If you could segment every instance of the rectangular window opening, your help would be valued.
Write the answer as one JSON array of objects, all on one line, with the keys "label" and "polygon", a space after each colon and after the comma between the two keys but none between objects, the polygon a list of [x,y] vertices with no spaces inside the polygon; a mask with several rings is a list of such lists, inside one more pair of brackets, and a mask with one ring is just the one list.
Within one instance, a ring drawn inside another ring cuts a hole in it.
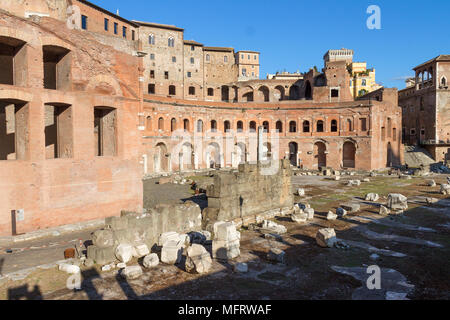
[{"label": "rectangular window opening", "polygon": [[0,160],[26,160],[28,156],[29,142],[28,131],[29,133],[29,106],[27,103],[7,100],[0,100]]},{"label": "rectangular window opening", "polygon": [[70,87],[71,59],[70,51],[64,48],[55,46],[48,45],[43,47],[43,55],[44,77],[44,89],[60,90],[69,89]]},{"label": "rectangular window opening", "polygon": [[117,125],[117,112],[115,108],[105,107],[94,107],[94,124],[95,150],[95,156],[116,156],[117,150],[116,125]]},{"label": "rectangular window opening", "polygon": [[47,104],[45,106],[45,147],[46,159],[67,158],[73,158],[73,134],[72,113],[72,109],[70,105],[58,104],[53,105]]}]

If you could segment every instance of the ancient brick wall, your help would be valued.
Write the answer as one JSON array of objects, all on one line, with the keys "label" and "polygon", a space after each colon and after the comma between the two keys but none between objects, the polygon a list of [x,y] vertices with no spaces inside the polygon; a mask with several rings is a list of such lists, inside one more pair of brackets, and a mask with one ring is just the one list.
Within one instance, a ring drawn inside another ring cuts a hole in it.
[{"label": "ancient brick wall", "polygon": [[[11,211],[24,209],[24,221],[17,221],[17,234],[45,228],[96,219],[120,213],[121,209],[138,210],[142,207],[142,170],[139,165],[140,142],[137,138],[137,116],[139,109],[137,72],[139,65],[138,58],[98,42],[90,32],[68,29],[65,22],[46,17],[20,18],[4,13],[0,13],[0,41],[9,46],[20,46],[19,56],[14,56],[14,70],[20,74],[17,82],[0,84],[0,127],[6,129],[8,139],[0,141],[0,176],[3,183],[0,187],[1,196],[0,211],[0,236],[12,235]],[[102,139],[95,139],[94,111],[97,107],[103,110],[114,110],[113,120],[104,123]],[[55,77],[46,77],[53,67],[44,72],[46,64],[59,63],[64,71],[64,83],[57,82]],[[53,88],[43,88],[53,82]],[[105,152],[101,155],[97,154],[99,149]]]},{"label": "ancient brick wall", "polygon": [[217,221],[235,221],[239,224],[246,224],[257,221],[257,216],[263,216],[266,212],[277,211],[288,208],[292,208],[293,204],[293,200],[291,178],[292,174],[289,161],[285,160],[279,161],[275,160],[274,162],[265,163],[259,162],[256,164],[243,164],[239,165],[238,172],[224,173],[217,173],[214,177],[214,184],[208,187],[207,193],[208,199],[208,206],[203,213],[203,223],[207,225]]}]

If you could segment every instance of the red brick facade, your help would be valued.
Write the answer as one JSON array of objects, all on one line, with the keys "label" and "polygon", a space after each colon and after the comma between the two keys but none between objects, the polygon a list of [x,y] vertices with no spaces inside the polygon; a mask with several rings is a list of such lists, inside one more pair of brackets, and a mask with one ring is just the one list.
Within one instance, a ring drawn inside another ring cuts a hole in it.
[{"label": "red brick facade", "polygon": [[[349,89],[349,76],[345,64],[339,61],[326,62],[323,73],[311,70],[303,80],[258,80],[238,81],[238,66],[235,61],[234,49],[212,48],[184,40],[179,28],[150,26],[128,21],[82,1],[56,0],[39,0],[18,5],[8,0],[0,13],[0,171],[2,200],[0,204],[0,236],[11,234],[11,212],[24,209],[24,221],[16,221],[19,233],[119,214],[121,210],[140,210],[142,206],[142,178],[144,174],[212,167],[236,167],[240,162],[256,160],[256,130],[262,125],[269,133],[264,152],[266,158],[289,158],[293,165],[311,169],[322,167],[366,169],[379,169],[402,162],[401,127],[401,110],[393,97],[379,101],[353,101]],[[151,28],[174,34],[174,45],[167,49],[166,36],[157,37],[158,55],[166,55],[155,59],[155,66],[149,59],[153,49],[143,43],[151,39],[141,36]],[[67,7],[72,4],[79,5],[82,15],[88,16],[87,31],[70,28],[67,23]],[[104,18],[130,31],[134,31],[135,39],[104,30]],[[148,83],[154,80],[157,87],[156,94],[148,94]],[[203,74],[187,78],[187,73],[202,69]],[[214,65],[206,67],[206,51]],[[169,71],[169,79],[159,79],[165,71]],[[189,86],[197,87],[195,94],[190,95]],[[150,69],[155,67],[155,78],[150,78]],[[176,86],[175,94],[168,94],[171,86]],[[198,143],[188,138],[193,136],[201,137]]]}]

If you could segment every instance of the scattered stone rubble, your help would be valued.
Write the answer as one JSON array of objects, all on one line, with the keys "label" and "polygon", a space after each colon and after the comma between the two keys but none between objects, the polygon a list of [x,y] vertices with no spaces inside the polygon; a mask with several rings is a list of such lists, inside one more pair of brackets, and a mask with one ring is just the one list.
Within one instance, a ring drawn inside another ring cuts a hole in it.
[{"label": "scattered stone rubble", "polygon": [[213,258],[223,260],[230,260],[235,258],[240,255],[240,232],[237,231],[234,223],[220,221],[214,224],[214,238],[212,244],[212,250]]},{"label": "scattered stone rubble", "polygon": [[365,198],[366,201],[370,201],[375,202],[379,200],[379,195],[376,193],[370,193],[366,195]]},{"label": "scattered stone rubble", "polygon": [[165,242],[161,250],[161,262],[170,265],[176,264],[180,262],[182,257],[184,243],[181,241],[170,240],[166,242]]},{"label": "scattered stone rubble", "polygon": [[341,217],[345,217],[347,214],[347,210],[343,209],[345,208],[340,207],[336,209],[336,214]]},{"label": "scattered stone rubble", "polygon": [[271,248],[267,255],[267,259],[270,261],[278,262],[280,263],[284,263],[285,261],[285,253],[283,250],[276,248]]},{"label": "scattered stone rubble", "polygon": [[92,260],[95,264],[105,265],[115,261],[117,259],[122,262],[126,263],[130,261],[132,257],[136,257],[140,258],[149,254],[149,249],[156,245],[162,246],[166,240],[160,238],[162,234],[168,233],[165,237],[170,238],[171,236],[182,242],[184,248],[189,241],[189,236],[185,235],[181,236],[176,233],[169,234],[172,230],[178,230],[184,232],[198,231],[202,229],[202,217],[200,207],[191,201],[188,201],[183,204],[171,205],[158,205],[144,214],[140,214],[131,212],[122,212],[121,217],[110,217],[105,220],[105,228],[94,232],[92,239],[93,244],[87,248],[87,258]]},{"label": "scattered stone rubble", "polygon": [[281,225],[269,220],[264,220],[261,227],[260,231],[263,233],[274,233],[279,235],[287,232],[287,230],[285,226]]},{"label": "scattered stone rubble", "polygon": [[450,193],[450,184],[441,184],[440,191],[441,194],[445,195],[449,195]]},{"label": "scattered stone rubble", "polygon": [[387,207],[392,210],[399,211],[400,211],[408,209],[407,199],[408,198],[401,194],[392,193],[388,195],[388,200]]},{"label": "scattered stone rubble", "polygon": [[436,182],[433,180],[429,180],[426,182],[427,186],[432,187],[436,187]]},{"label": "scattered stone rubble", "polygon": [[338,217],[339,216],[331,211],[329,211],[327,215],[327,220],[331,221],[332,220],[336,220]]},{"label": "scattered stone rubble", "polygon": [[390,214],[390,210],[386,207],[382,205],[381,205],[379,210],[379,214],[382,215],[386,216]]},{"label": "scattered stone rubble", "polygon": [[125,279],[130,280],[136,279],[140,277],[143,273],[143,271],[141,267],[137,265],[133,266],[128,266],[122,270],[121,274]]},{"label": "scattered stone rubble", "polygon": [[347,204],[342,204],[341,207],[342,209],[346,210],[346,211],[351,213],[355,213],[360,211],[360,204],[356,203],[345,203]]},{"label": "scattered stone rubble", "polygon": [[337,241],[335,230],[332,228],[323,228],[318,231],[316,237],[316,241],[319,246],[324,247],[332,248],[335,244]]},{"label": "scattered stone rubble", "polygon": [[143,266],[146,268],[150,269],[155,267],[159,265],[159,258],[157,254],[156,253],[152,253],[143,258]]},{"label": "scattered stone rubble", "polygon": [[187,248],[187,254],[185,266],[186,271],[189,272],[201,274],[206,273],[209,271],[212,265],[212,261],[211,256],[207,250],[202,245],[198,244],[194,244]]}]

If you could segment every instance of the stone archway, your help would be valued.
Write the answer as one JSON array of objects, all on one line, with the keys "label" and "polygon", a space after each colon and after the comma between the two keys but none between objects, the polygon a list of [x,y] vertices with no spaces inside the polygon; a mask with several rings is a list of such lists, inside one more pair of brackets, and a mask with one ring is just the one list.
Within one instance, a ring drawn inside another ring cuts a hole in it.
[{"label": "stone archway", "polygon": [[297,166],[297,160],[298,148],[298,144],[295,142],[290,142],[289,145],[289,158],[291,165],[296,166]]},{"label": "stone archway", "polygon": [[349,141],[346,141],[343,146],[343,167],[346,168],[355,168],[356,166],[356,161],[355,163],[356,157],[356,147],[354,143]]},{"label": "stone archway", "polygon": [[194,165],[195,161],[194,157],[193,148],[192,144],[185,142],[182,146],[181,151],[179,155],[179,162],[180,160],[179,166],[180,170],[190,170],[194,169]]},{"label": "stone archway", "polygon": [[220,145],[214,142],[208,145],[206,149],[206,167],[209,168],[220,168],[222,165],[222,158]]},{"label": "stone archway", "polygon": [[312,90],[311,83],[308,81],[306,81],[305,92],[305,98],[308,99],[312,99]]},{"label": "stone archway", "polygon": [[317,168],[322,167],[326,167],[327,163],[326,151],[326,147],[325,143],[321,142],[316,142],[314,145],[314,149],[313,153],[314,157],[314,167],[317,166]]},{"label": "stone archway", "polygon": [[241,143],[237,143],[235,149],[235,160],[233,164],[234,167],[236,167],[240,164],[242,164],[246,163],[246,146],[244,143],[240,142]]},{"label": "stone archway", "polygon": [[392,146],[390,142],[388,142],[387,147],[387,158],[386,167],[392,167],[393,161],[394,160]]},{"label": "stone archway", "polygon": [[158,143],[156,146],[154,156],[154,170],[156,173],[163,172],[169,172],[169,156],[168,154],[166,145],[163,143]]}]

